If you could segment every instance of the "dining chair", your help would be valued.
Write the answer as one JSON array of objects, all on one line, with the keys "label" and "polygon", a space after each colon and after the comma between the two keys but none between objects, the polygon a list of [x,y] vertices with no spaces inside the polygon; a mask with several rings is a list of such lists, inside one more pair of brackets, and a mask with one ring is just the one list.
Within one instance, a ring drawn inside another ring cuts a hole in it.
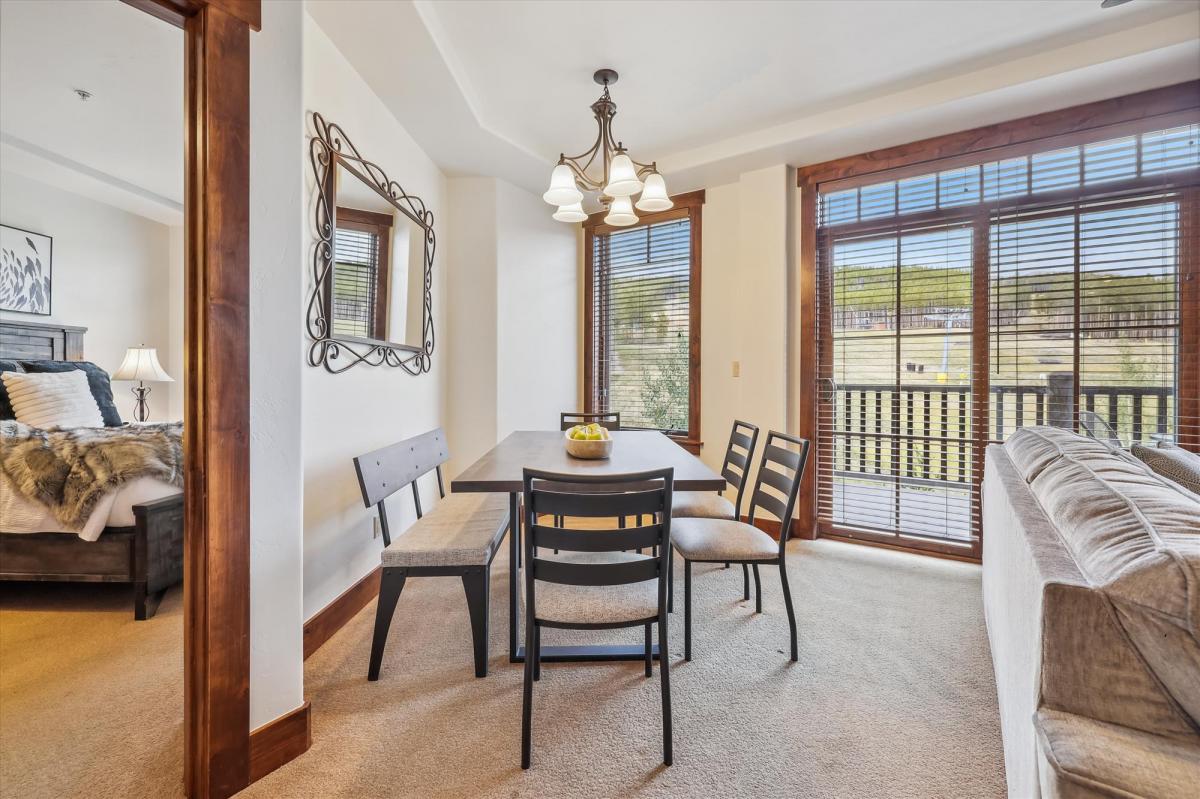
[{"label": "dining chair", "polygon": [[[673,468],[618,475],[564,475],[524,468],[522,475],[526,530],[524,549],[525,654],[522,717],[522,769],[530,768],[533,683],[541,677],[541,632],[543,627],[579,630],[645,627],[645,676],[653,676],[652,626],[658,624],[663,730],[663,764],[672,764],[672,735],[666,605],[668,563],[671,556],[670,538]],[[595,520],[610,520],[607,528],[575,529],[540,524],[540,517],[570,516]],[[642,516],[651,522],[642,526],[619,528],[610,521],[625,516]],[[657,547],[657,554],[649,557],[624,550]],[[562,550],[559,556],[544,554],[551,549]]]},{"label": "dining chair", "polygon": [[603,412],[560,412],[560,430],[565,431],[578,424],[584,424],[597,423],[611,431],[620,429],[620,411],[607,411]]},{"label": "dining chair", "polygon": [[[759,434],[759,429],[756,425],[734,419],[732,428],[720,473],[736,491],[736,500],[732,502],[719,492],[687,491],[678,491],[674,494],[672,512],[673,518],[702,518],[739,520],[745,488],[748,481],[749,469]],[[743,599],[749,601],[749,566],[743,562]],[[673,592],[669,592],[669,610],[673,610]]]},{"label": "dining chair", "polygon": [[[605,411],[603,412],[560,412],[560,430],[564,432],[579,424],[588,424],[596,422],[610,431],[620,431],[620,411]],[[556,526],[563,527],[564,519],[556,516],[555,520]]]},{"label": "dining chair", "polygon": [[[798,660],[797,631],[786,567],[786,545],[790,536],[791,520],[809,451],[809,441],[770,430],[762,455],[749,505],[748,524],[737,520],[698,518],[681,518],[676,520],[672,532],[672,544],[684,559],[685,645],[685,660],[691,661],[692,639],[692,564],[698,562],[725,562],[746,564],[754,571],[756,589],[756,612],[762,613],[762,597],[759,566],[778,565],[791,636],[791,661]],[[776,516],[781,522],[778,542],[753,525],[759,510],[764,510]],[[792,444],[798,451],[785,448]]]}]

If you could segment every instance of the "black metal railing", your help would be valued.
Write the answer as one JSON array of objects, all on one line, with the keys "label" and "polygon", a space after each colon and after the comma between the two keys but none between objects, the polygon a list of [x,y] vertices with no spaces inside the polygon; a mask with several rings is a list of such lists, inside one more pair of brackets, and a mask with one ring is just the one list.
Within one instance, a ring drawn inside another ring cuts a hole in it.
[{"label": "black metal railing", "polygon": [[[877,384],[840,384],[833,389],[833,470],[840,475],[862,478],[899,479],[908,484],[943,485],[954,482],[966,486],[971,483],[971,388],[959,385]],[[1048,385],[991,385],[989,401],[989,441],[1001,441],[1014,430],[1027,425],[1051,425],[1074,428],[1076,412],[1094,414],[1112,430],[1094,433],[1101,438],[1112,437],[1124,445],[1169,436],[1174,428],[1175,401],[1173,388],[1165,386],[1082,386],[1075,398],[1070,385],[1052,382]]]}]

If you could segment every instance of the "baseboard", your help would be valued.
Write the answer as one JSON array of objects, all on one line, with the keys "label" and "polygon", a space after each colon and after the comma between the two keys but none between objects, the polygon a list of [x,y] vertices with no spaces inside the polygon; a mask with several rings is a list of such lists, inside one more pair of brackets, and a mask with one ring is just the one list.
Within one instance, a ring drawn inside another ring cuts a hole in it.
[{"label": "baseboard", "polygon": [[306,700],[300,707],[250,732],[250,782],[255,782],[308,750],[311,745],[310,703]]},{"label": "baseboard", "polygon": [[303,655],[306,660],[378,595],[380,586],[381,568],[377,567],[345,591],[305,623],[303,630]]}]

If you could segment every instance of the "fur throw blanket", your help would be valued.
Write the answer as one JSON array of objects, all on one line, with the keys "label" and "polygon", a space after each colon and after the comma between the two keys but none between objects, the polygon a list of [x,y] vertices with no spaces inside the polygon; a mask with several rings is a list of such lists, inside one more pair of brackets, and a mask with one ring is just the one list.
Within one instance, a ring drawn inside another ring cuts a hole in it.
[{"label": "fur throw blanket", "polygon": [[111,491],[136,478],[150,477],[178,486],[183,485],[182,423],[166,423],[135,426],[37,429],[16,421],[1,421],[0,426],[0,473],[21,496],[48,508],[60,523],[72,529],[80,529],[86,523],[98,501]]}]

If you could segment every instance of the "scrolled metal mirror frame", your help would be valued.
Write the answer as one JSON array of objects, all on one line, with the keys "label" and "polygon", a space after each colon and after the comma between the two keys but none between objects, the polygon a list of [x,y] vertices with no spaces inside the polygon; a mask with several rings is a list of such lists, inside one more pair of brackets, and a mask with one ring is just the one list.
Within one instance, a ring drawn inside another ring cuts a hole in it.
[{"label": "scrolled metal mirror frame", "polygon": [[[363,158],[341,127],[313,112],[315,131],[310,141],[310,157],[317,188],[314,216],[315,241],[312,252],[312,269],[313,287],[307,310],[307,332],[312,341],[307,355],[310,366],[323,366],[331,373],[340,373],[360,364],[397,367],[415,376],[430,371],[434,345],[434,327],[432,315],[432,267],[436,246],[433,214],[419,197],[408,193],[376,164]],[[425,231],[422,343],[419,347],[369,339],[333,335],[330,292],[333,276],[334,240],[336,225],[336,209],[334,193],[336,169],[338,161],[344,161],[369,182],[376,191]]]}]

